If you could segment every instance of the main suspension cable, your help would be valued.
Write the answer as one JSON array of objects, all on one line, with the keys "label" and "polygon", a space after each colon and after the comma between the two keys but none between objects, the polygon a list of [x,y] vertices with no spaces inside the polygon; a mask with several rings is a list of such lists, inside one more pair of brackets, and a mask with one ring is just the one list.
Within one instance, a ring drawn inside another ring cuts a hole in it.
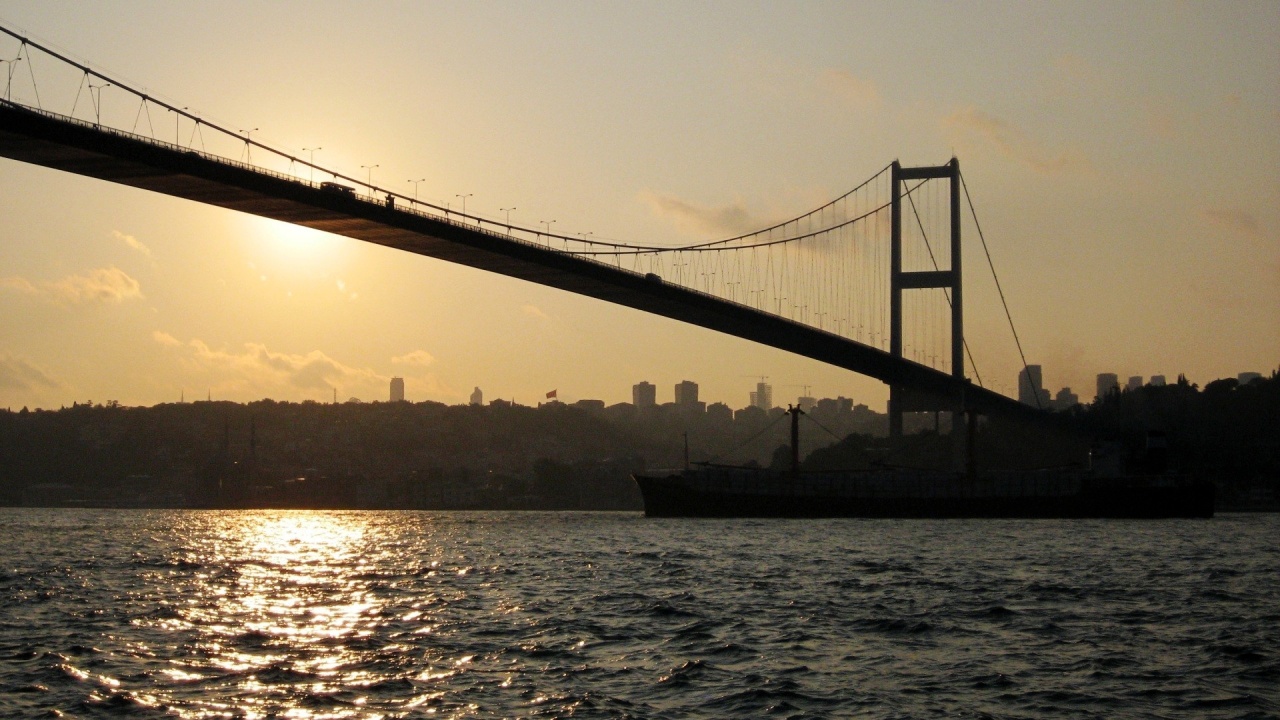
[{"label": "main suspension cable", "polygon": [[[1029,377],[1029,367],[1004,294],[979,222],[963,174],[959,174],[967,202],[977,230],[1003,306],[1024,370]],[[1038,392],[1035,392],[1037,409],[1043,409]]]}]

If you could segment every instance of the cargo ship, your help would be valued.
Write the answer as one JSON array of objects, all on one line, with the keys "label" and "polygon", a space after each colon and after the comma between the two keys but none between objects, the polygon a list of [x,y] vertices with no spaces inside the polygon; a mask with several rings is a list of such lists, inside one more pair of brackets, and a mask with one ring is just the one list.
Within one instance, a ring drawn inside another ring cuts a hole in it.
[{"label": "cargo ship", "polygon": [[894,518],[1205,518],[1214,516],[1214,484],[1168,474],[1133,474],[1087,470],[1043,470],[1020,472],[985,473],[890,469],[849,472],[800,472],[797,452],[799,410],[792,409],[792,467],[789,471],[701,463],[678,470],[634,474],[648,517],[749,517],[816,518],[843,517]]}]

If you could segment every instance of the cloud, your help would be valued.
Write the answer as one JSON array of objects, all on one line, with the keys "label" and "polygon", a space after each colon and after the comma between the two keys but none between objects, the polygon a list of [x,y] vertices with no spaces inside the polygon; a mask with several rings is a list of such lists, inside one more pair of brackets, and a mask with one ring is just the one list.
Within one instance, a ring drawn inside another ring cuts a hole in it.
[{"label": "cloud", "polygon": [[93,269],[79,275],[71,275],[54,282],[40,281],[34,283],[23,278],[15,276],[0,278],[0,287],[25,294],[38,295],[51,300],[72,304],[89,303],[119,303],[126,300],[143,298],[139,282],[117,267]]},{"label": "cloud", "polygon": [[35,365],[24,359],[6,354],[0,353],[0,388],[24,390],[29,391],[41,389],[52,389],[62,387],[62,383]]},{"label": "cloud", "polygon": [[50,289],[62,300],[74,303],[102,302],[107,303],[119,303],[124,299],[143,298],[138,281],[118,268],[113,267],[93,269],[82,275],[72,275],[49,285]]},{"label": "cloud", "polygon": [[[152,333],[153,340],[176,359],[190,382],[210,387],[215,398],[249,399],[267,397],[279,399],[329,399],[335,389],[339,398],[387,399],[391,377],[369,368],[347,364],[319,350],[303,353],[290,353],[275,351],[260,343],[245,343],[238,349],[214,349],[199,338],[184,342],[166,332],[157,330]],[[404,377],[408,394],[418,399],[429,397],[462,399],[462,395],[442,384],[437,377],[424,369],[435,360],[424,350],[416,350],[392,359],[393,363],[410,366]]]},{"label": "cloud", "polygon": [[134,250],[139,252],[147,257],[151,257],[151,252],[148,247],[133,236],[118,231],[112,230],[112,236]]},{"label": "cloud", "polygon": [[156,343],[176,354],[182,366],[188,373],[197,375],[224,396],[273,397],[324,396],[334,387],[343,395],[363,395],[367,397],[383,397],[391,377],[371,369],[348,365],[318,350],[297,354],[274,351],[260,343],[245,343],[239,352],[212,348],[199,338],[184,342],[163,331],[154,331],[152,336]]},{"label": "cloud", "polygon": [[720,237],[744,234],[768,225],[752,214],[741,200],[718,207],[703,207],[669,195],[658,194],[646,190],[641,193],[640,199],[647,204],[654,215],[671,221],[683,231],[700,236]]},{"label": "cloud", "polygon": [[154,340],[159,344],[170,347],[177,347],[182,345],[182,342],[170,334],[157,330],[152,335]]},{"label": "cloud", "polygon": [[37,294],[40,290],[33,284],[24,278],[15,276],[0,278],[0,288],[23,294]]},{"label": "cloud", "polygon": [[1240,208],[1209,208],[1201,211],[1202,217],[1210,224],[1244,236],[1253,240],[1261,241],[1263,238],[1261,226],[1257,218],[1252,213]]},{"label": "cloud", "polygon": [[1005,157],[1025,165],[1036,172],[1051,174],[1092,170],[1091,163],[1081,153],[1074,151],[1051,152],[1029,137],[1022,129],[969,105],[953,113],[942,121],[944,128],[959,136],[959,141],[975,136],[979,143],[992,146]]},{"label": "cloud", "polygon": [[532,305],[525,305],[521,307],[521,311],[525,314],[540,319],[548,319],[548,315],[543,311],[537,307]]},{"label": "cloud", "polygon": [[393,364],[399,364],[421,366],[426,366],[432,364],[435,359],[432,355],[423,350],[416,350],[401,356],[393,357],[391,360]]},{"label": "cloud", "polygon": [[820,83],[823,88],[853,104],[873,108],[879,108],[884,102],[876,83],[857,76],[846,70],[833,68],[825,71],[821,76]]}]

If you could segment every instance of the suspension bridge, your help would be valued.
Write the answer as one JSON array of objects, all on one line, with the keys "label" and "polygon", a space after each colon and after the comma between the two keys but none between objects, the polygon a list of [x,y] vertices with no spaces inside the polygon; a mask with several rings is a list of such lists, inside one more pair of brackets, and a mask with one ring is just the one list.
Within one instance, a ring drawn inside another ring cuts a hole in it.
[{"label": "suspension bridge", "polygon": [[[969,197],[956,159],[935,167],[902,167],[896,160],[847,193],[811,211],[757,231],[717,241],[683,245],[633,244],[550,232],[550,224],[534,229],[424,201],[343,173],[253,139],[251,131],[235,131],[129,85],[0,26],[17,45],[16,56],[3,59],[5,89],[0,104],[0,156],[362,240],[595,298],[747,339],[881,380],[890,386],[890,432],[901,435],[903,413],[921,411],[1027,416],[1035,411],[983,386],[964,340],[961,253],[962,197]],[[103,91],[109,88],[133,113],[133,123],[103,121]],[[58,93],[68,107],[53,107]]]}]

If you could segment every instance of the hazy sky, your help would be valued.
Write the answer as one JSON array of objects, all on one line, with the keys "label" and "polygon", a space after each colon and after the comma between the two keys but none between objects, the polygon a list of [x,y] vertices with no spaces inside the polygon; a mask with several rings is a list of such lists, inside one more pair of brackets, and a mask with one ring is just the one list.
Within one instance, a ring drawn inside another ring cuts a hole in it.
[{"label": "hazy sky", "polygon": [[[0,21],[180,105],[288,151],[321,145],[316,162],[360,177],[375,163],[374,182],[420,196],[442,204],[469,192],[468,210],[493,217],[514,205],[513,222],[642,243],[676,243],[731,234],[720,218],[770,219],[798,214],[850,189],[897,157],[906,164],[940,164],[958,155],[1030,362],[1043,364],[1046,385],[1092,397],[1095,373],[1186,375],[1195,382],[1280,367],[1280,2],[1209,3],[423,2],[0,2]],[[151,404],[212,394],[218,399],[386,399],[389,376],[404,376],[408,399],[463,403],[473,388],[531,405],[555,388],[562,400],[629,401],[632,383],[653,381],[663,403],[681,379],[699,382],[703,399],[743,407],[756,376],[767,376],[783,404],[809,385],[817,397],[845,395],[882,410],[887,391],[876,381],[679,323],[475,270],[50,170],[0,159],[0,406],[55,407],[77,401]],[[987,384],[1011,393],[1019,363],[974,233],[966,228],[967,335]],[[111,87],[102,91],[103,112],[131,120],[138,107]],[[19,64],[13,98],[30,103],[30,81]],[[18,43],[0,38],[0,59],[14,58]]]}]

